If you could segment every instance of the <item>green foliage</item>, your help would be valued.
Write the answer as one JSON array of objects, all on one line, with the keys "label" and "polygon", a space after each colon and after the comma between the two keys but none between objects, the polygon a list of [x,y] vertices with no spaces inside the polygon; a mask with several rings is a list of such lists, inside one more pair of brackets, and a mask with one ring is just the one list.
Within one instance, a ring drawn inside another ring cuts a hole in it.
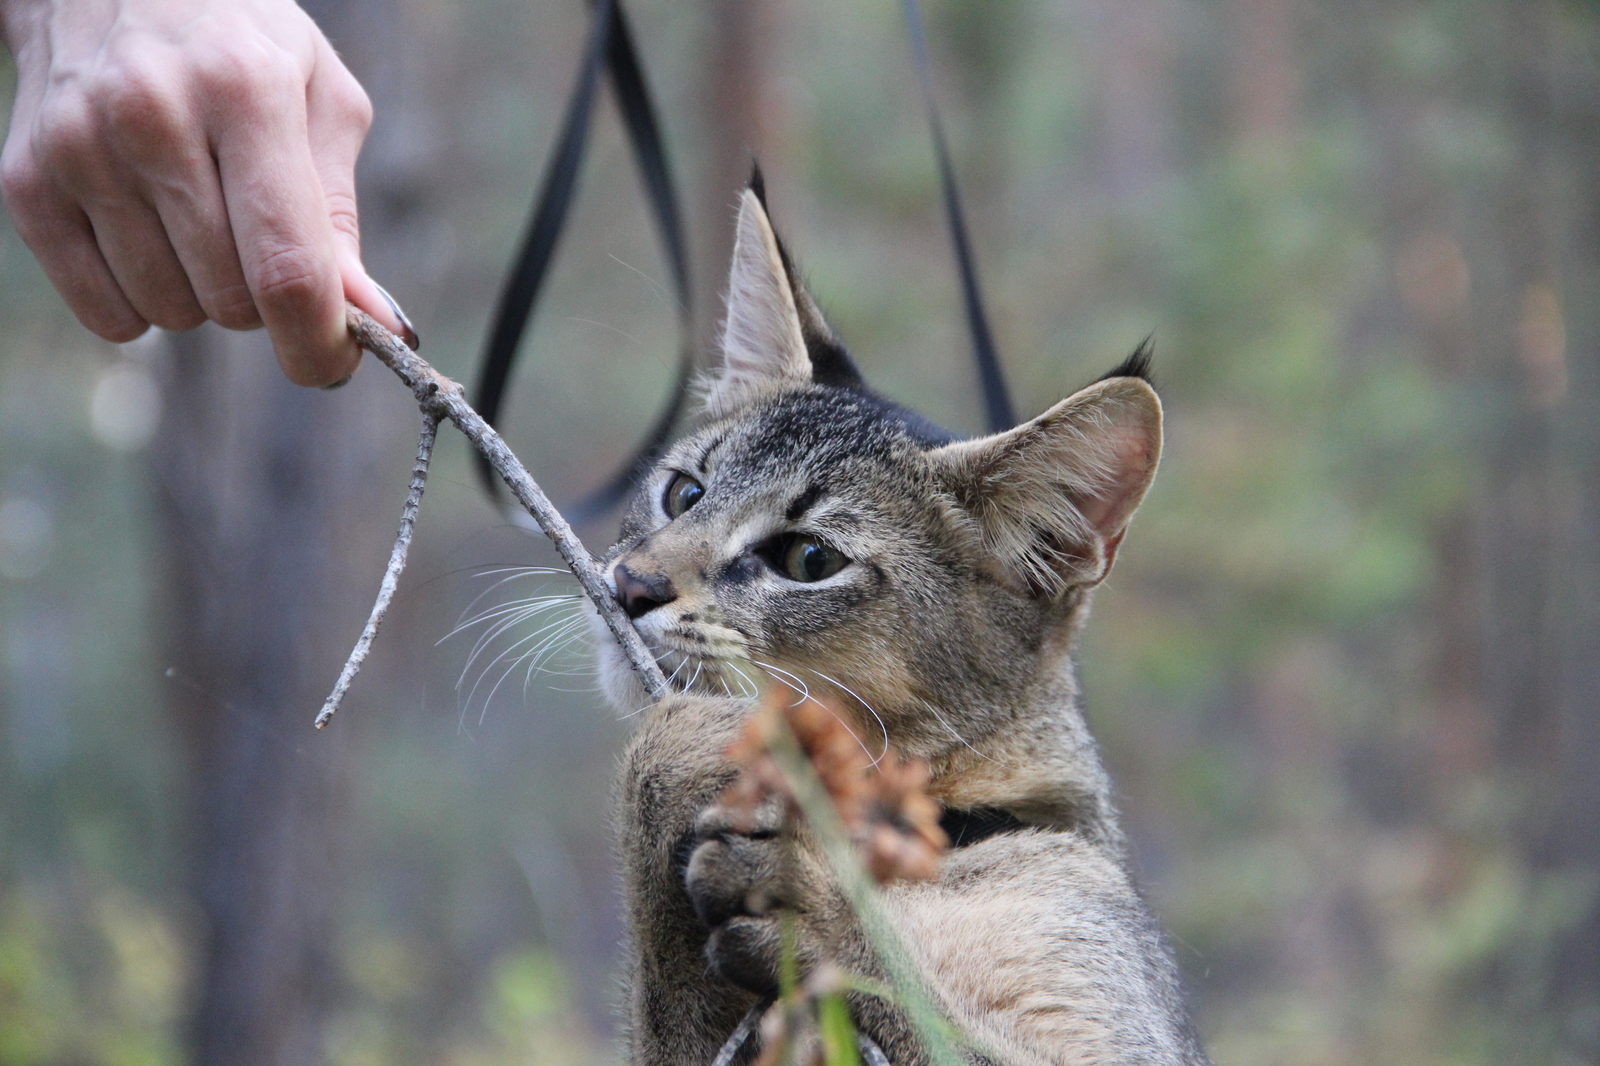
[{"label": "green foliage", "polygon": [[189,966],[185,945],[173,919],[121,890],[78,885],[49,894],[27,887],[9,893],[0,905],[0,1061],[10,1066],[78,1062],[107,1066],[174,1066],[182,1060],[172,1032],[181,1012]]},{"label": "green foliage", "polygon": [[825,1064],[829,1066],[859,1066],[859,1056],[856,1044],[855,1031],[849,1012],[848,1005],[842,994],[830,993],[819,997],[817,1010]]}]

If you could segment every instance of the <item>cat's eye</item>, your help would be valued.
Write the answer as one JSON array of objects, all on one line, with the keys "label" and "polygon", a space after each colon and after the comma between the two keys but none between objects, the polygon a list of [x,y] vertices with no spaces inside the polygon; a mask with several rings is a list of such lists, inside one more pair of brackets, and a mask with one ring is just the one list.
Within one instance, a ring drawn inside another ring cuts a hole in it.
[{"label": "cat's eye", "polygon": [[663,499],[663,507],[669,518],[676,518],[692,507],[705,493],[704,487],[692,477],[679,472],[667,485]]},{"label": "cat's eye", "polygon": [[808,583],[820,581],[839,572],[850,560],[836,549],[814,537],[803,535],[796,535],[788,538],[781,555],[781,570],[787,577],[797,582]]}]

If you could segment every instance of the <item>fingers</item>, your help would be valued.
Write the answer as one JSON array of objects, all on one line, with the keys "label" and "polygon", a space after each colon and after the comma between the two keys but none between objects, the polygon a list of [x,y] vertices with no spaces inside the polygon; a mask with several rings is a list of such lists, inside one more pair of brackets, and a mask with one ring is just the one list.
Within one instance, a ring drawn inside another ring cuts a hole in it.
[{"label": "fingers", "polygon": [[319,44],[315,68],[308,89],[308,135],[319,176],[345,297],[416,350],[419,341],[413,326],[387,291],[371,280],[362,264],[355,184],[355,165],[372,119],[372,107],[364,91],[325,42]]},{"label": "fingers", "polygon": [[[74,201],[57,191],[41,174],[30,158],[25,163],[8,159],[0,164],[0,180],[7,205],[21,237],[36,257],[51,284],[60,292],[69,308],[86,328],[108,341],[120,343],[135,339],[150,326],[126,298],[102,254],[89,219]],[[14,153],[8,145],[7,156]]]},{"label": "fingers", "polygon": [[168,330],[190,330],[207,319],[157,212],[140,201],[120,197],[115,200],[93,202],[87,212],[105,260],[125,297],[144,320]]},{"label": "fingers", "polygon": [[12,128],[5,159],[7,201],[19,229],[55,285],[85,325],[107,339],[126,340],[153,324],[173,330],[190,329],[209,317],[236,329],[260,324],[238,263],[217,174],[192,90],[174,50],[149,43],[138,49],[112,49],[91,66],[69,66],[56,92],[22,102]]},{"label": "fingers", "polygon": [[204,148],[199,158],[184,161],[180,180],[154,181],[152,195],[155,213],[204,318],[234,330],[255,329],[263,324],[246,281],[234,241],[219,175],[208,148]]},{"label": "fingers", "polygon": [[192,111],[179,82],[155,55],[147,55],[141,60],[106,65],[102,73],[98,106],[77,109],[92,115],[88,137],[74,136],[61,111],[74,106],[70,97],[40,117],[50,123],[51,134],[39,139],[55,182],[82,207],[93,228],[100,251],[126,299],[147,322],[173,330],[194,328],[206,318],[150,192],[154,190],[185,190],[194,184],[195,161],[203,156],[203,141],[196,135]]},{"label": "fingers", "polygon": [[344,286],[320,178],[309,141],[306,107],[284,106],[284,102],[305,100],[304,78],[288,56],[265,56],[256,76],[268,79],[269,91],[244,90],[223,103],[216,154],[223,195],[244,278],[285,373],[298,384],[327,385],[353,372],[360,355],[345,329]]},{"label": "fingers", "polygon": [[345,328],[344,305],[347,298],[414,345],[414,330],[362,267],[354,185],[354,166],[371,120],[370,102],[310,19],[290,0],[241,5],[213,0],[174,0],[131,19],[89,17],[101,9],[81,4],[47,36],[39,28],[20,51],[17,104],[1,165],[5,196],[21,234],[84,325],[112,340],[130,339],[152,323],[171,329],[187,329],[208,318],[233,329],[266,325],[287,376],[302,384],[326,384],[348,376],[360,357]]}]

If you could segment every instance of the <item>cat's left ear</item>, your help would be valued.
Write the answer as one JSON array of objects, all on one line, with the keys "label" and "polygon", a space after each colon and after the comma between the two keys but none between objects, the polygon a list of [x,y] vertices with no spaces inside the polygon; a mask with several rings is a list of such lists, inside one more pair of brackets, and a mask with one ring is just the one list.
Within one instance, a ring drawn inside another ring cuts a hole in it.
[{"label": "cat's left ear", "polygon": [[1070,587],[1095,584],[1106,576],[1129,522],[1155,475],[1162,442],[1162,406],[1153,388],[1138,376],[1117,376],[1096,382],[1026,423],[994,436],[947,445],[928,452],[937,481],[976,527],[997,579],[1017,589],[1052,597]]},{"label": "cat's left ear", "polygon": [[843,347],[826,324],[775,233],[765,205],[763,186],[758,172],[741,196],[727,296],[727,311],[722,338],[722,365],[707,385],[706,406],[712,417],[721,417],[773,393],[811,383],[859,388],[861,380]]}]

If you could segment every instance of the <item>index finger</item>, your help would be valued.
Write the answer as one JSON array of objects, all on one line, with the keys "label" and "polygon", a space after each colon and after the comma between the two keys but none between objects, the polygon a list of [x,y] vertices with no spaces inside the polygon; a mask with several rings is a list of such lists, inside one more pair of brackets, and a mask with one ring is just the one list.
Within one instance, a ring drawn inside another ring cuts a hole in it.
[{"label": "index finger", "polygon": [[360,358],[345,326],[343,289],[332,227],[309,141],[305,81],[292,58],[284,54],[269,78],[268,88],[240,94],[227,114],[214,124],[216,157],[230,224],[248,286],[285,374],[298,385],[325,385],[350,375]]}]

